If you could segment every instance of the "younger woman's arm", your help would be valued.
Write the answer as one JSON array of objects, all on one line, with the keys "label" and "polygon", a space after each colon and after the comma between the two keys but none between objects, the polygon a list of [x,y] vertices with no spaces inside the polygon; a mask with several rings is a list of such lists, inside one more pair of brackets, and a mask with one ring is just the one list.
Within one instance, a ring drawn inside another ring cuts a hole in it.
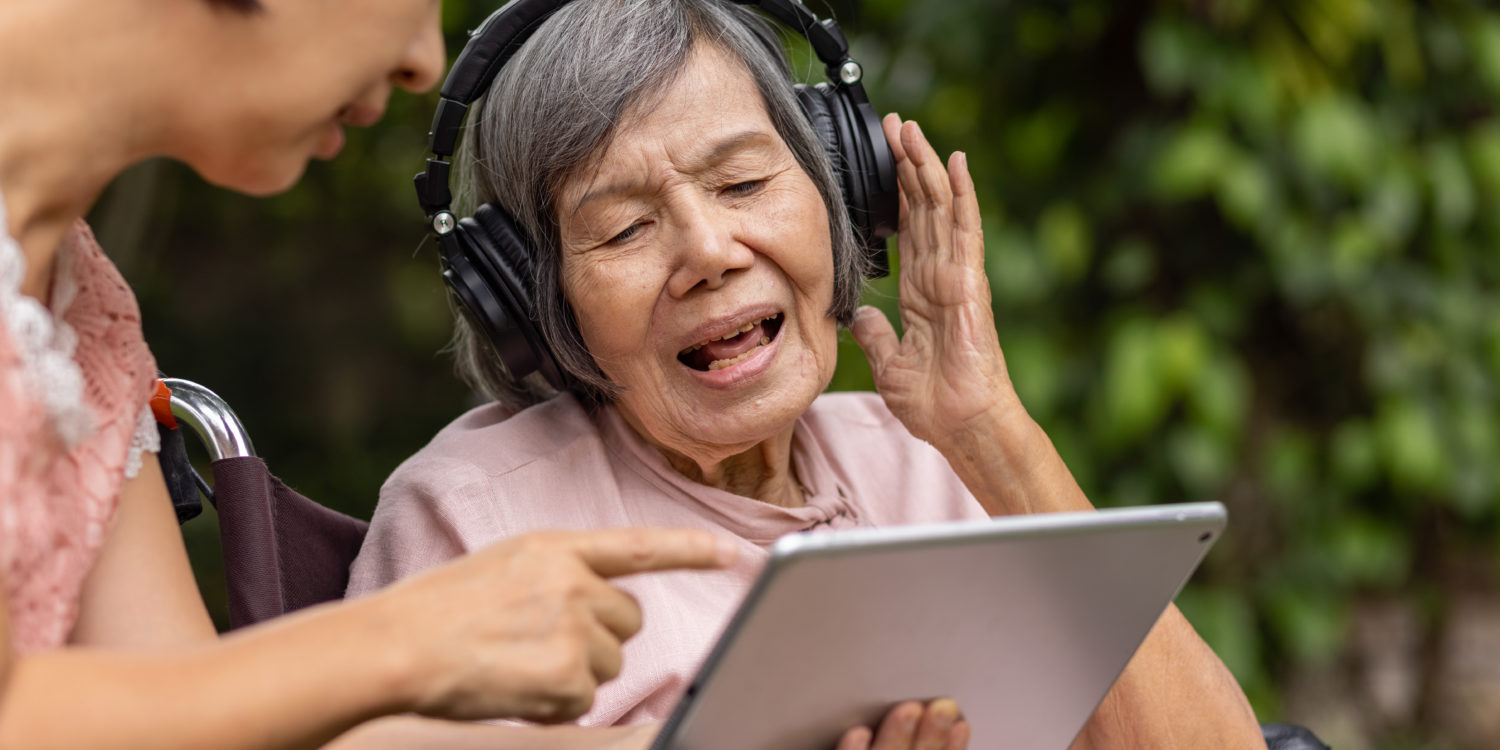
[{"label": "younger woman's arm", "polygon": [[640,613],[636,603],[604,578],[659,569],[719,566],[733,561],[710,534],[685,531],[633,530],[534,534],[497,544],[361,600],[321,605],[220,638],[214,636],[196,592],[158,470],[148,461],[141,476],[127,484],[105,547],[85,586],[72,647],[21,656],[10,650],[8,614],[0,603],[0,747],[122,749],[126,748],[256,750],[318,747],[372,718],[411,712],[450,719],[513,717],[552,722],[573,718],[589,708],[596,685],[619,672],[621,642],[639,630]]}]

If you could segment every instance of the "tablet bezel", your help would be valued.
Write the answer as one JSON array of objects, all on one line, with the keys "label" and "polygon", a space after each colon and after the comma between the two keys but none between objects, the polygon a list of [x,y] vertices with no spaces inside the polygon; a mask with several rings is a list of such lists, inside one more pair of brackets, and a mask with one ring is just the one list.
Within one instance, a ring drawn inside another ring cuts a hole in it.
[{"label": "tablet bezel", "polygon": [[[1033,539],[1114,530],[1135,531],[1183,526],[1197,531],[1198,554],[1181,572],[1173,592],[1160,603],[1163,612],[1221,534],[1228,517],[1223,505],[1216,502],[1103,509],[1095,511],[998,517],[986,520],[945,522],[904,526],[804,532],[785,536],[772,546],[771,556],[650,748],[654,750],[696,750],[682,745],[680,736],[688,727],[687,722],[707,697],[724,661],[742,635],[745,626],[777,581],[797,564],[833,557],[916,548],[966,544],[988,539],[999,540]],[[1132,654],[1149,631],[1149,625],[1132,648]],[[1098,696],[1101,701],[1110,685],[1104,685]]]}]

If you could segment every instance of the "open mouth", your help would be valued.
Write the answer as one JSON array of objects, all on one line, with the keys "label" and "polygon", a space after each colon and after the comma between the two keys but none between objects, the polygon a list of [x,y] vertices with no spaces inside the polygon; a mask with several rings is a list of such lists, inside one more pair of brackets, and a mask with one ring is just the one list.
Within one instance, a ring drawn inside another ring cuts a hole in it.
[{"label": "open mouth", "polygon": [[756,352],[776,339],[784,319],[783,313],[776,314],[745,324],[739,329],[724,336],[694,344],[678,354],[678,360],[690,368],[700,371],[715,371],[731,367],[753,356]]}]

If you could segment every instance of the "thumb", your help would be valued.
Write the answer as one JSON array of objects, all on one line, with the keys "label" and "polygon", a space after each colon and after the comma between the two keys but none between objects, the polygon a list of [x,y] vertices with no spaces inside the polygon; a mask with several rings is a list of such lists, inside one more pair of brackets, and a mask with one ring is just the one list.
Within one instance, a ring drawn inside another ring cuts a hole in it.
[{"label": "thumb", "polygon": [[871,306],[863,306],[856,310],[851,330],[852,335],[865,354],[877,383],[881,382],[884,370],[891,360],[895,358],[899,349],[900,342],[892,324],[880,310]]}]

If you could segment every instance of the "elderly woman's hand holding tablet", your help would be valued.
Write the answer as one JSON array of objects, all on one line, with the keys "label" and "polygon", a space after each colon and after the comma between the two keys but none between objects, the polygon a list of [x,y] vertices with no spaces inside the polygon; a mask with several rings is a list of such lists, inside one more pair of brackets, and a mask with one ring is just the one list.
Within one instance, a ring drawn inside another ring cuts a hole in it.
[{"label": "elderly woman's hand holding tablet", "polygon": [[[460,362],[472,382],[497,401],[458,418],[398,470],[387,483],[350,583],[351,593],[365,592],[500,539],[542,529],[659,526],[707,529],[738,545],[740,564],[728,570],[631,577],[618,583],[642,604],[644,627],[624,648],[620,677],[602,686],[581,725],[599,727],[660,721],[671,711],[778,537],[795,531],[909,524],[1091,507],[1041,429],[1028,416],[1010,385],[992,317],[977,199],[962,154],[944,164],[915,124],[888,117],[881,133],[840,37],[813,40],[836,83],[827,87],[794,89],[777,34],[755,11],[725,0],[578,0],[555,10],[539,0],[519,0],[513,18],[487,22],[471,45],[484,72],[458,64],[451,79],[466,87],[485,73],[486,98],[454,103],[473,108],[459,165],[477,205],[473,219],[456,220],[433,182],[448,173],[430,166],[418,189],[439,236],[448,282],[470,317],[460,321]],[[1084,747],[1255,747],[1260,729],[1229,673],[1175,610],[1169,610],[1079,739]],[[839,750],[966,747],[970,729],[951,700],[894,706],[878,727],[851,729]],[[901,337],[878,311],[857,306],[877,236],[899,222]],[[835,371],[839,326],[850,326],[869,358],[880,394],[823,394]],[[895,216],[881,218],[872,171],[888,148],[896,173],[884,193]],[[812,37],[827,28],[803,17],[795,27]],[[846,140],[868,116],[864,145]],[[765,4],[781,20],[797,5]],[[525,28],[529,39],[485,38]],[[439,110],[438,127],[464,115]]]}]

